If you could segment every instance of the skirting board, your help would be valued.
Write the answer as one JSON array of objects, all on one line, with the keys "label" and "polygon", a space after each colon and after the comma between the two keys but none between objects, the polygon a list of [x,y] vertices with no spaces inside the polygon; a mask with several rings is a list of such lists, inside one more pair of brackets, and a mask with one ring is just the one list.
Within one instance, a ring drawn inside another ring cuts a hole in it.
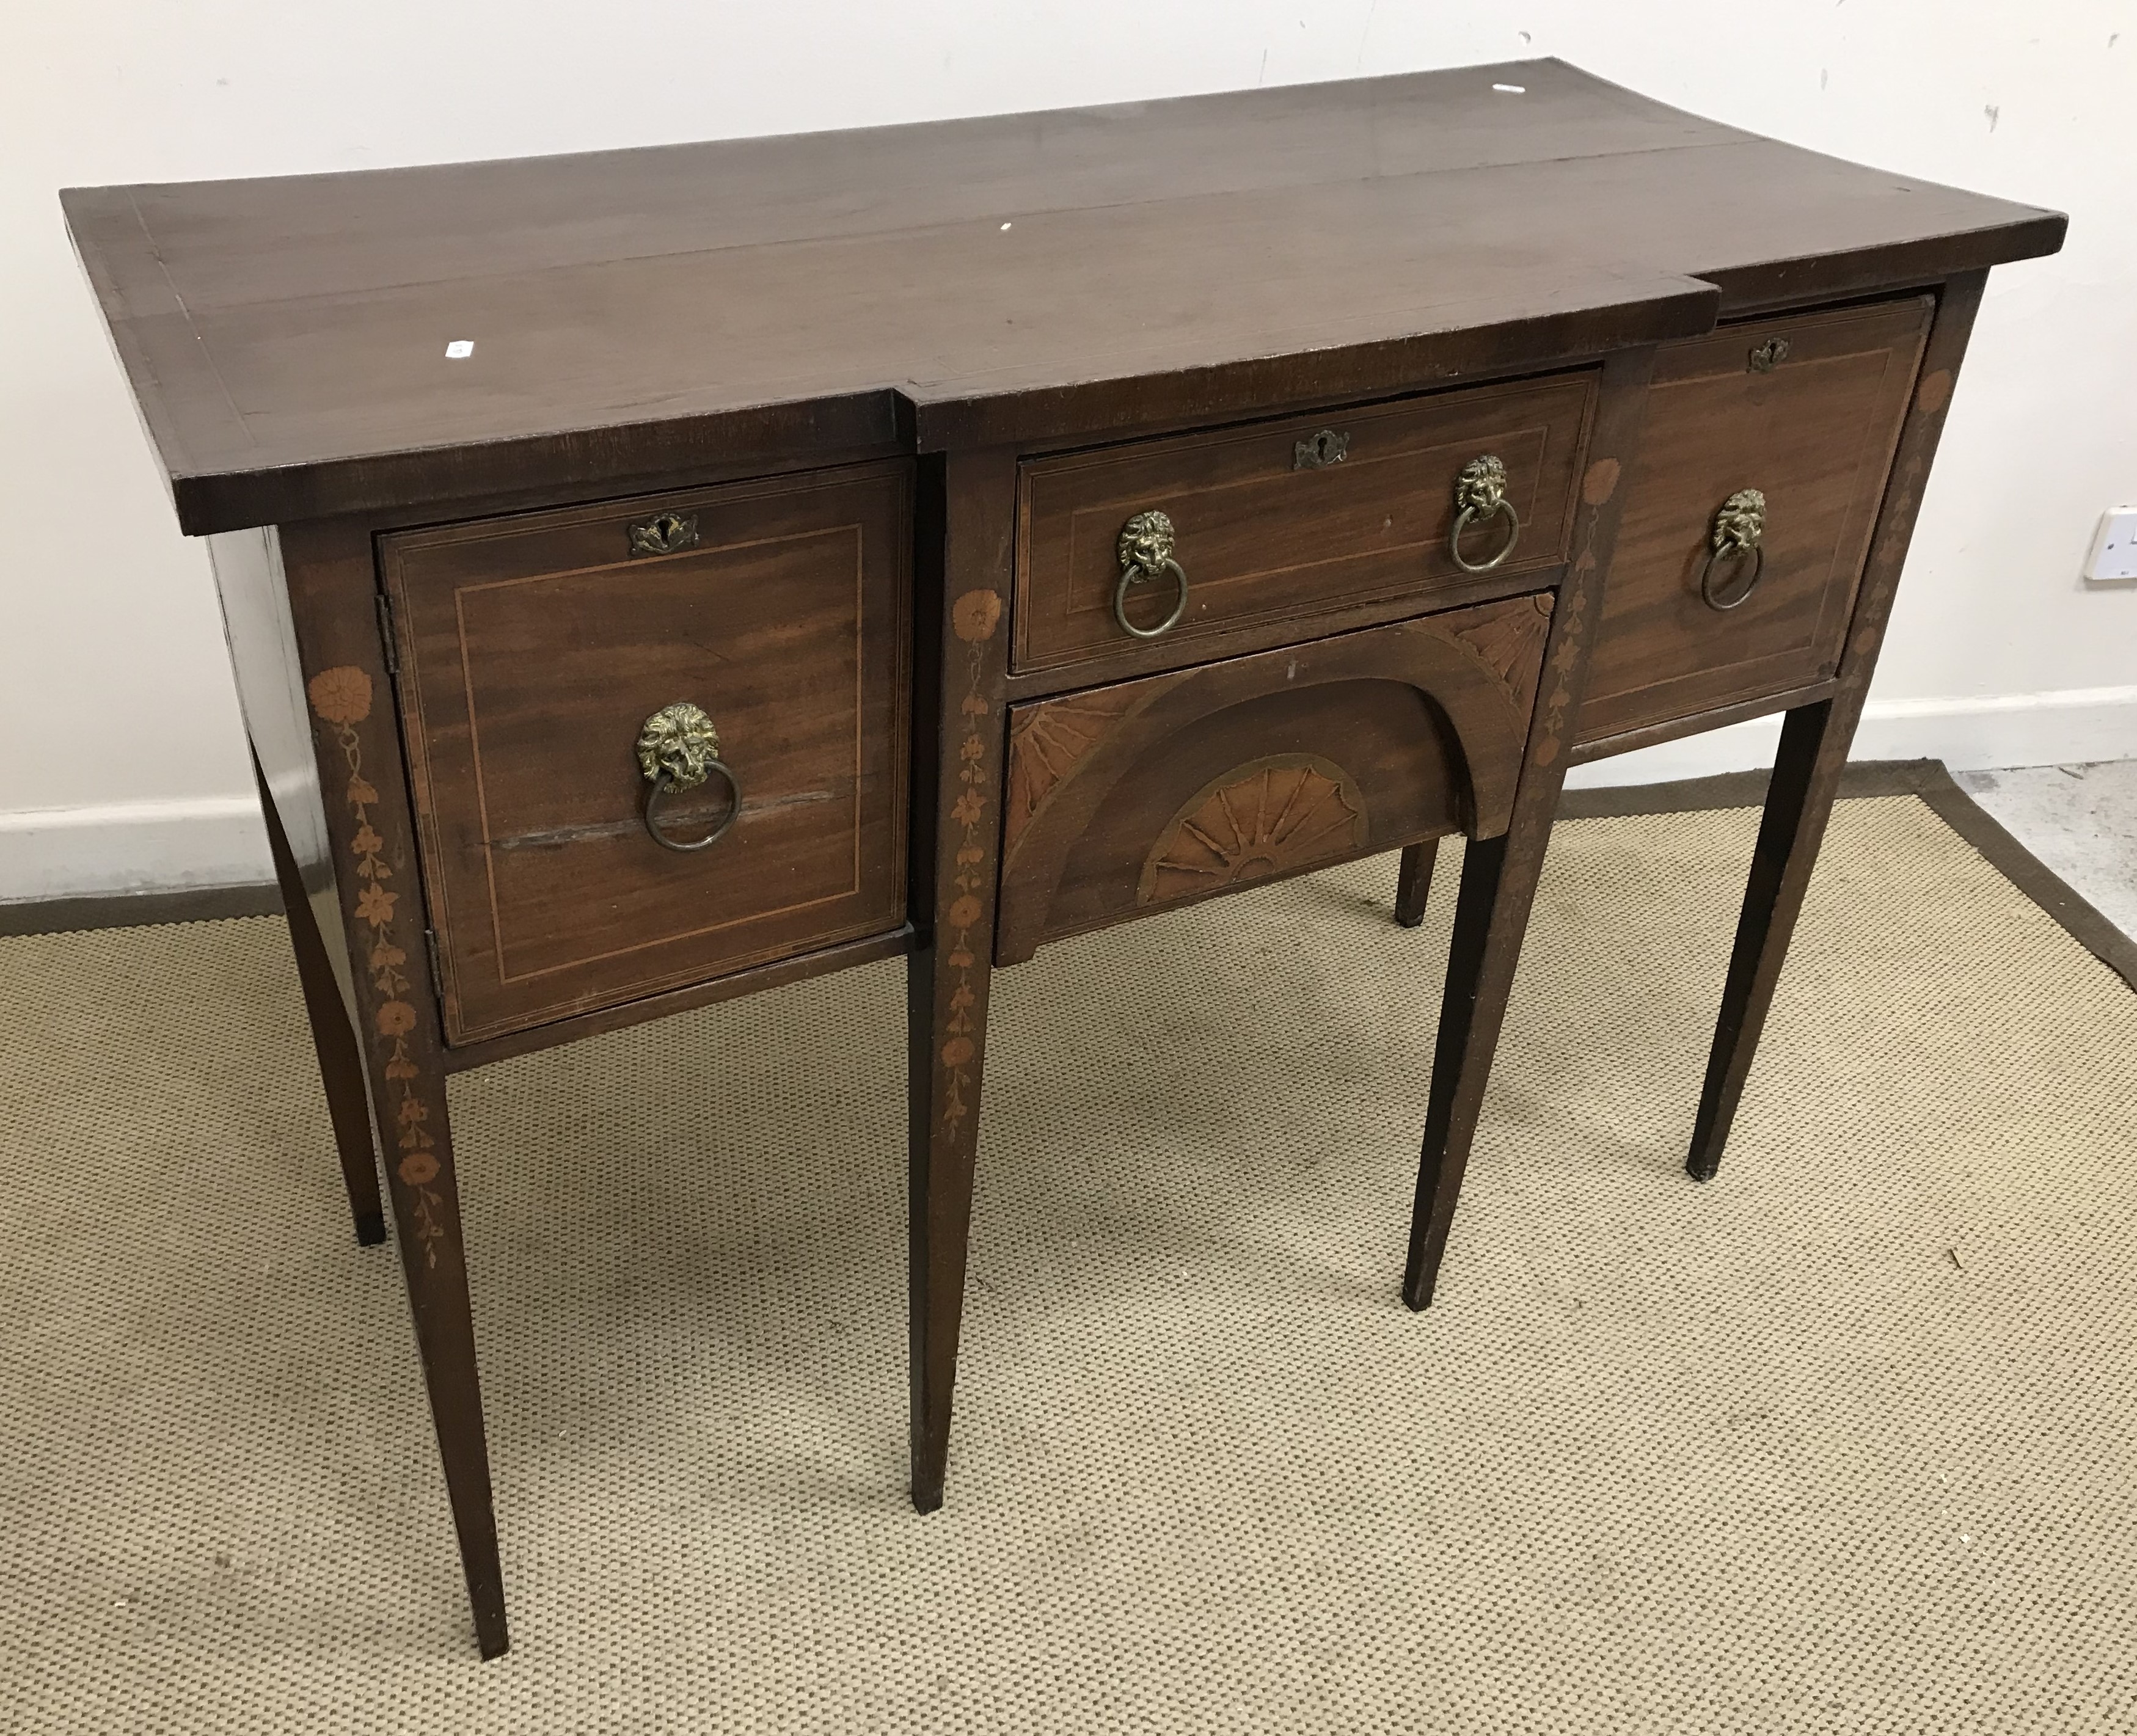
[{"label": "skirting board", "polygon": [[[241,795],[0,813],[0,907],[19,902],[173,894],[265,886],[272,875],[256,799],[249,790]],[[1873,761],[1938,760],[1962,771],[2137,758],[2137,686],[1980,698],[1870,701],[1854,746],[1853,758]],[[1575,789],[1668,781],[1765,768],[1772,762],[1781,721],[1773,716],[1576,768],[1568,780]]]},{"label": "skirting board", "polygon": [[257,795],[248,788],[242,794],[0,813],[0,905],[19,902],[188,892],[204,888],[264,885],[274,878]]},{"label": "skirting board", "polygon": [[[1875,761],[1940,761],[1954,771],[2137,759],[2137,685],[1966,698],[1869,700],[1851,751],[1852,760]],[[1768,768],[1774,757],[1783,719],[1777,713],[1575,768],[1568,776],[1568,787],[1576,789],[1665,782]]]}]

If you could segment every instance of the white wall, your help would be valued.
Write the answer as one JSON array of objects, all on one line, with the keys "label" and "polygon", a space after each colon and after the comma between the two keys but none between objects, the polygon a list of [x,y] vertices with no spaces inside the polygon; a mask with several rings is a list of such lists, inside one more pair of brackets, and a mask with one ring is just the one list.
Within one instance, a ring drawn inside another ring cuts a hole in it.
[{"label": "white wall", "polygon": [[[1139,98],[1554,53],[1661,99],[1808,146],[2071,212],[2071,239],[2060,259],[2007,268],[1993,280],[1924,515],[1860,751],[1940,753],[1968,766],[2137,754],[2137,588],[2086,593],[2077,572],[2099,511],[2137,488],[2137,0],[1763,0],[1755,7],[1716,0],[376,0],[329,8],[273,0],[75,0],[8,7],[0,28],[0,898],[265,878],[265,859],[204,553],[179,537],[64,234],[54,190],[63,185],[335,169],[823,128]],[[1755,728],[1677,751],[1655,771],[1706,771],[1769,750]]]}]

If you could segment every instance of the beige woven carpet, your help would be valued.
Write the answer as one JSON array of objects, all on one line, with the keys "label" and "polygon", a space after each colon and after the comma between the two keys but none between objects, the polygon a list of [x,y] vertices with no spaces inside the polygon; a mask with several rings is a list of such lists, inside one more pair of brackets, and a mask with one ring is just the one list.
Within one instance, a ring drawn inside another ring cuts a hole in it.
[{"label": "beige woven carpet", "polygon": [[926,1520],[905,1508],[900,970],[886,964],[465,1076],[454,1087],[515,1651],[476,1661],[392,1253],[352,1246],[280,924],[262,920],[0,941],[0,1728],[43,1731],[2127,1731],[2137,1726],[2137,999],[1911,797],[1843,804],[1722,1178],[1700,1189],[1678,1168],[1755,817],[1741,810],[1561,826],[1437,1306],[1413,1318],[1395,1297],[1452,878],[1415,934],[1387,922],[1392,858],[1054,948],[1000,980],[949,1507]]}]

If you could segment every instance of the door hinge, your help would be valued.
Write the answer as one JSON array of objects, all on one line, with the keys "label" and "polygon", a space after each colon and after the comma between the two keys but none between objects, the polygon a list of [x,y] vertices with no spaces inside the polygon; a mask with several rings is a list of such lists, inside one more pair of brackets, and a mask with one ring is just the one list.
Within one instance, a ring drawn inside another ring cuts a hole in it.
[{"label": "door hinge", "polygon": [[442,974],[440,950],[435,929],[426,928],[425,931],[425,941],[432,976],[432,991],[441,995],[443,992]]},{"label": "door hinge", "polygon": [[382,591],[377,593],[377,607],[385,664],[388,675],[397,678],[399,672],[397,644],[392,604],[389,595]]}]

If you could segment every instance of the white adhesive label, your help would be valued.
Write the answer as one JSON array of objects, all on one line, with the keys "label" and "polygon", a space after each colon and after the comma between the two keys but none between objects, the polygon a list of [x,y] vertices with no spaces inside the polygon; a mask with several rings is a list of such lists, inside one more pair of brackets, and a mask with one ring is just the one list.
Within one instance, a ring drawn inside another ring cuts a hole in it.
[{"label": "white adhesive label", "polygon": [[451,340],[448,343],[445,351],[448,359],[465,359],[472,355],[475,345],[471,340]]}]

